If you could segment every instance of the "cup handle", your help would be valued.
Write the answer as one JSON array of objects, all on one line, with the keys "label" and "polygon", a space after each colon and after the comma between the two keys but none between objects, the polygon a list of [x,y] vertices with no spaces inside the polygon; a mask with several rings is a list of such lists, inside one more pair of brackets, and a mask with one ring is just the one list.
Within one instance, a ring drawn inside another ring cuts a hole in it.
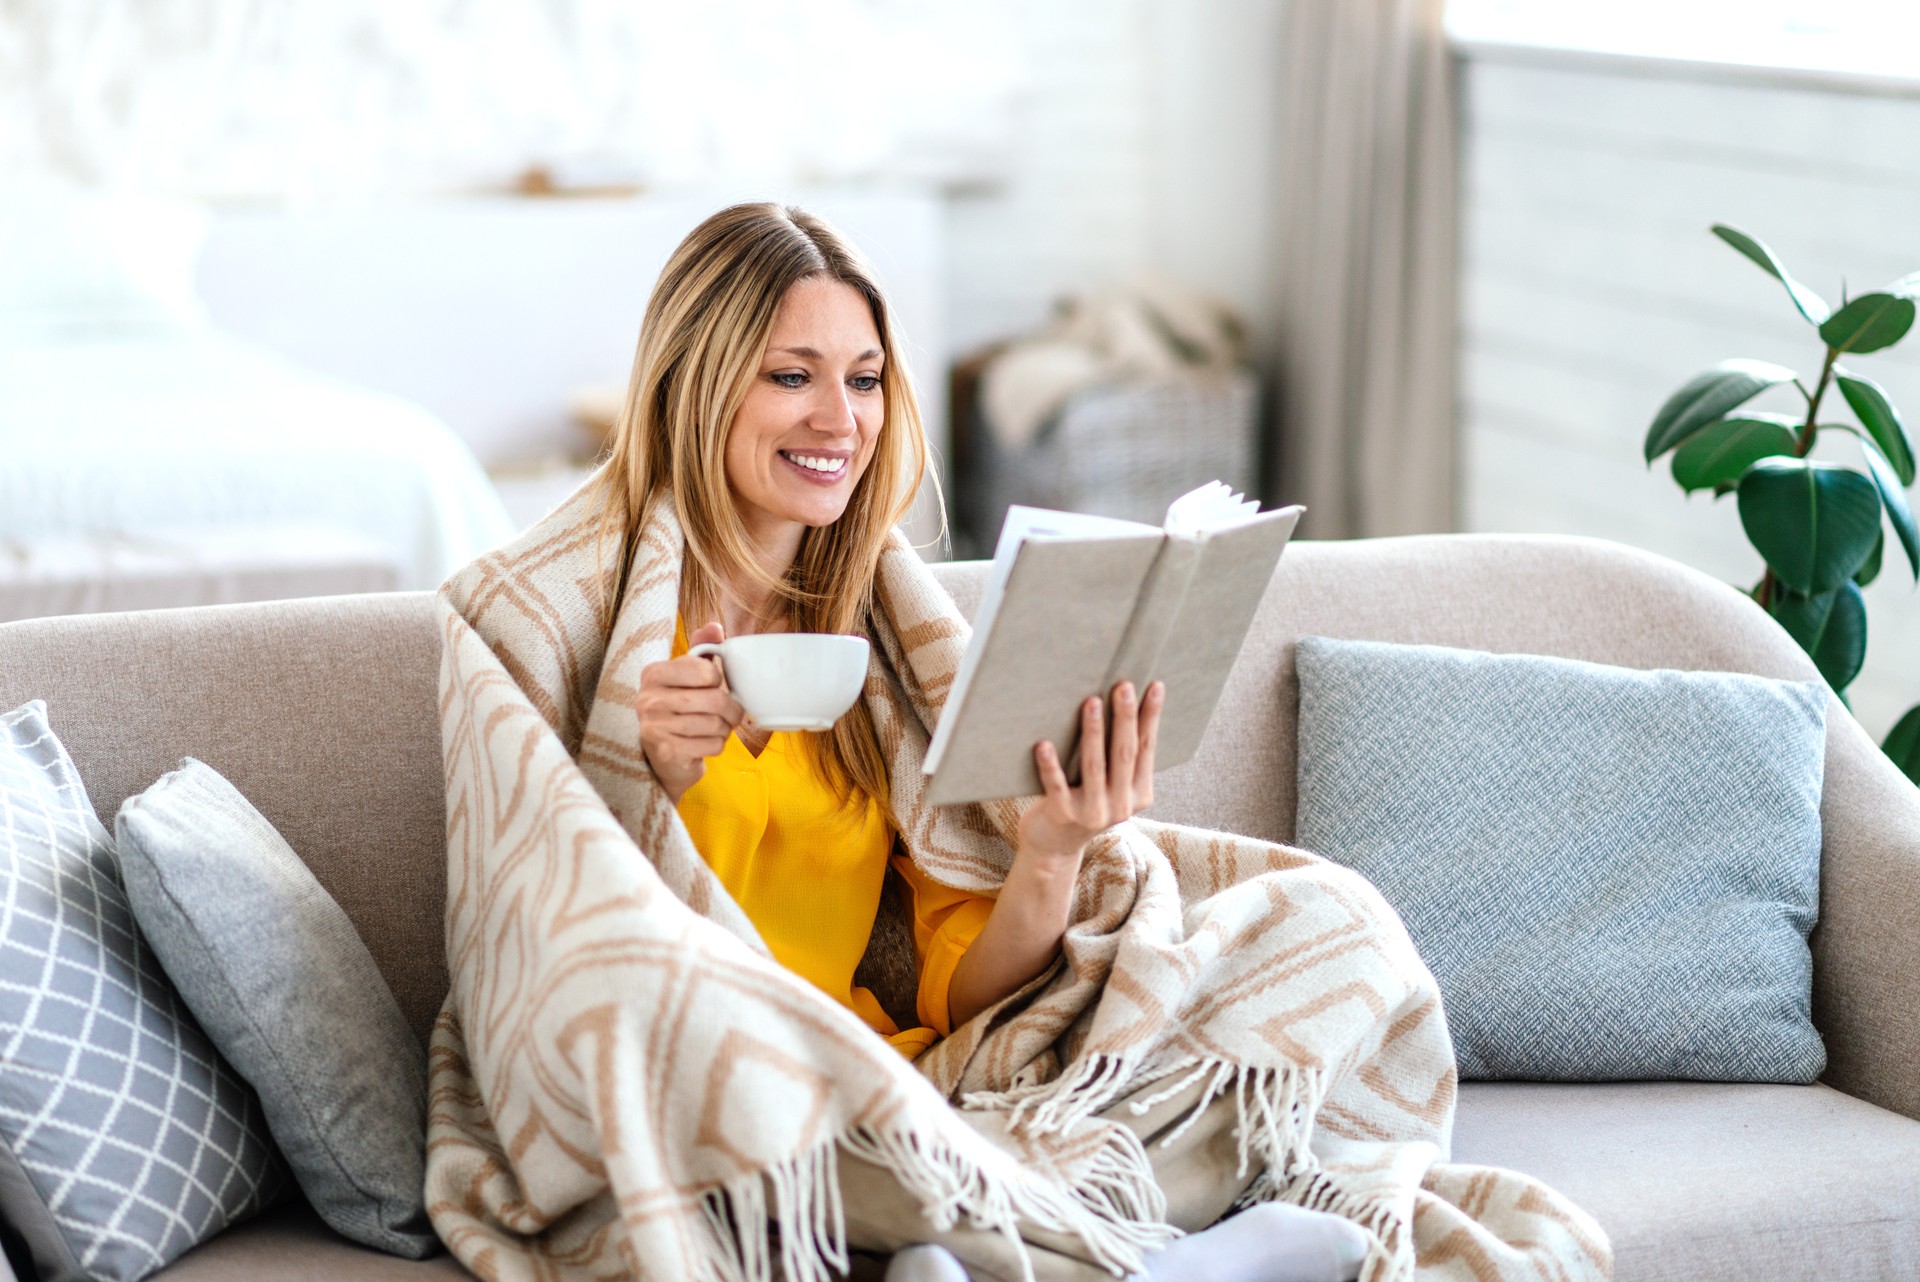
[{"label": "cup handle", "polygon": [[723,648],[722,643],[702,643],[691,647],[686,653],[686,657],[708,657],[721,658],[724,669]]}]

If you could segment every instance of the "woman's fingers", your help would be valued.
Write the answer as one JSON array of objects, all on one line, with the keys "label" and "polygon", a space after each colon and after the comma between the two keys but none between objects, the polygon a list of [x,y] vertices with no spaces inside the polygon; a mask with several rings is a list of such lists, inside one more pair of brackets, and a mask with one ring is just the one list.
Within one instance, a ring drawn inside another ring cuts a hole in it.
[{"label": "woman's fingers", "polygon": [[1149,684],[1141,712],[1139,734],[1139,749],[1135,765],[1134,780],[1134,804],[1142,810],[1151,804],[1158,730],[1165,701],[1165,688],[1163,683],[1157,681]]},{"label": "woman's fingers", "polygon": [[725,748],[726,736],[705,734],[676,734],[665,735],[666,746],[669,752],[680,756],[690,763],[695,760],[719,755]]},{"label": "woman's fingers", "polygon": [[730,725],[738,724],[744,716],[744,709],[730,693],[716,688],[689,689],[682,688],[661,691],[657,704],[663,712],[676,715],[710,715],[719,717]]},{"label": "woman's fingers", "polygon": [[1044,795],[1050,801],[1071,805],[1071,792],[1056,750],[1050,741],[1042,741],[1035,746],[1036,764]]},{"label": "woman's fingers", "polygon": [[1109,816],[1117,821],[1131,816],[1135,766],[1139,751],[1139,714],[1135,688],[1131,682],[1120,682],[1112,691],[1112,719],[1109,782]]},{"label": "woman's fingers", "polygon": [[1102,700],[1095,696],[1083,704],[1080,744],[1080,757],[1082,820],[1093,827],[1104,826],[1105,821],[1093,808],[1104,810],[1107,786],[1106,746]]},{"label": "woman's fingers", "polygon": [[676,688],[700,688],[719,687],[722,683],[720,666],[715,660],[703,657],[682,656],[681,658],[649,665],[642,671],[642,684]]}]

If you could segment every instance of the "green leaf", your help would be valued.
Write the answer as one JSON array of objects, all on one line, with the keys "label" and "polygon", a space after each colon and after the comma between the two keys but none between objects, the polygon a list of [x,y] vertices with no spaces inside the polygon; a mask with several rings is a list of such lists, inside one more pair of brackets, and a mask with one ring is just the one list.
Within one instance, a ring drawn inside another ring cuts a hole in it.
[{"label": "green leaf", "polygon": [[1848,580],[1836,590],[1811,596],[1788,592],[1776,594],[1770,613],[1807,653],[1836,693],[1843,690],[1857,675],[1864,662],[1867,637],[1867,617],[1863,598],[1857,585]]},{"label": "green leaf", "polygon": [[1830,308],[1819,295],[1793,278],[1770,249],[1757,239],[1738,229],[1724,224],[1715,224],[1711,229],[1713,233],[1781,282],[1785,287],[1796,308],[1811,323],[1817,326],[1829,318]]},{"label": "green leaf", "polygon": [[1882,748],[1898,767],[1916,784],[1920,784],[1920,706],[1916,706],[1903,715],[1889,733]]},{"label": "green leaf", "polygon": [[1916,583],[1920,583],[1920,529],[1916,528],[1915,518],[1902,487],[1891,464],[1873,443],[1863,440],[1862,446],[1873,482],[1908,560]]},{"label": "green leaf", "polygon": [[1819,326],[1819,332],[1823,341],[1838,352],[1862,354],[1883,349],[1899,341],[1912,326],[1916,313],[1915,300],[1905,296],[1876,291],[1853,298]]},{"label": "green leaf", "polygon": [[1881,528],[1881,499],[1875,483],[1866,476],[1842,465],[1801,459],[1764,458],[1751,465],[1738,484],[1738,510],[1748,539],[1780,580],[1797,593],[1807,597],[1836,590],[1864,563]]},{"label": "green leaf", "polygon": [[1784,415],[1749,413],[1723,418],[1699,430],[1676,451],[1671,462],[1674,479],[1688,494],[1701,489],[1730,488],[1753,462],[1765,457],[1795,454],[1796,444],[1795,421]]},{"label": "green leaf", "polygon": [[1767,389],[1793,380],[1795,372],[1783,366],[1754,360],[1730,360],[1719,364],[1694,377],[1665,402],[1650,425],[1645,442],[1645,456],[1648,463],[1679,444],[1706,425],[1716,421]]},{"label": "green leaf", "polygon": [[1867,432],[1890,462],[1903,485],[1912,485],[1916,474],[1915,455],[1910,437],[1882,387],[1870,379],[1836,367],[1835,376],[1841,392]]},{"label": "green leaf", "polygon": [[1863,588],[1870,585],[1877,577],[1882,567],[1885,543],[1884,532],[1876,539],[1873,550],[1853,577],[1854,582]]}]

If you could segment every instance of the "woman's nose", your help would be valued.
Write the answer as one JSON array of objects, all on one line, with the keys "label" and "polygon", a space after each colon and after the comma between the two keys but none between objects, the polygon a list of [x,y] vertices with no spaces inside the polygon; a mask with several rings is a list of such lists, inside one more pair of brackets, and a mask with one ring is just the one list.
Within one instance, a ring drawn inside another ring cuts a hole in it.
[{"label": "woman's nose", "polygon": [[857,432],[858,426],[851,395],[843,386],[825,385],[819,387],[809,406],[808,425],[818,431],[838,436],[851,435]]}]

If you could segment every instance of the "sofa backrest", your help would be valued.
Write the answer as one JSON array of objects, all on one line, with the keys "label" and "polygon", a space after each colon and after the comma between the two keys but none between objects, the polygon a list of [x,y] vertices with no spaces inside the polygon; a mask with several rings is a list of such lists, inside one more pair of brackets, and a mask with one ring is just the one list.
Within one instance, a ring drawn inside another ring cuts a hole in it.
[{"label": "sofa backrest", "polygon": [[[1285,842],[1294,831],[1297,691],[1293,643],[1311,635],[1554,655],[1639,668],[1735,670],[1796,679],[1818,678],[1808,658],[1744,594],[1675,562],[1604,540],[1558,536],[1445,535],[1293,544],[1286,551],[1194,759],[1158,775],[1151,817]],[[961,563],[936,570],[970,615],[984,581],[985,563]]]},{"label": "sofa backrest", "polygon": [[[350,914],[417,1029],[428,1028],[445,990],[443,799],[436,697],[438,643],[429,594],[413,593],[39,620],[0,626],[0,711],[43,697],[107,825],[121,801],[191,754],[221,770],[276,824]],[[1295,794],[1293,641],[1314,634],[1554,654],[1631,666],[1730,669],[1798,679],[1815,675],[1804,654],[1742,594],[1675,563],[1597,540],[1530,536],[1435,536],[1295,545],[1287,552],[1195,760],[1160,776],[1153,817],[1285,841],[1292,832]],[[985,566],[961,562],[935,570],[969,614],[977,601]],[[1868,749],[1865,734],[1835,714]]]},{"label": "sofa backrest", "polygon": [[191,755],[221,771],[273,822],[349,914],[423,1040],[445,993],[443,788],[437,703],[438,641],[430,593],[404,593],[41,619],[0,625],[0,711],[39,697],[47,702],[51,724],[76,761],[96,810],[110,831],[119,804]]}]

